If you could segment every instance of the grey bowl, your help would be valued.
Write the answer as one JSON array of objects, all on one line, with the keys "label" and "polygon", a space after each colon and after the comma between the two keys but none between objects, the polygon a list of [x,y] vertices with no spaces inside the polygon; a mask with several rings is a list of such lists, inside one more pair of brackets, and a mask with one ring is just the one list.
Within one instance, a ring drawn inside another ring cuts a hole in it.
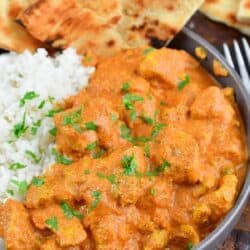
[{"label": "grey bowl", "polygon": [[[206,41],[202,38],[190,30],[185,27],[176,37],[170,44],[169,47],[179,49],[183,49],[185,50],[195,57],[194,51],[197,46],[201,46],[206,49],[208,57],[206,60],[201,61],[201,65],[223,86],[226,87],[226,86],[234,88],[236,96],[236,100],[238,104],[240,112],[242,116],[245,126],[247,134],[247,141],[248,149],[250,149],[250,97],[246,87],[242,83],[236,71],[229,66],[226,62],[224,58],[217,49],[212,46]],[[248,169],[246,179],[239,196],[234,207],[227,215],[218,227],[194,249],[199,250],[213,250],[220,246],[225,240],[229,234],[233,229],[239,220],[244,208],[247,203],[250,192],[250,171],[249,160],[248,163]],[[220,61],[228,71],[231,75],[228,77],[218,77],[214,75],[212,64],[214,58]]]}]

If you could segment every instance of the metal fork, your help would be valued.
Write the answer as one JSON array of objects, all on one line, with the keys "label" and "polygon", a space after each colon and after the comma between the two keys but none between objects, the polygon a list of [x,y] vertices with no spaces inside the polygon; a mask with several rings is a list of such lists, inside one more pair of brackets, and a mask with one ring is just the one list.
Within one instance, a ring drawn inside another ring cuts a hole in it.
[{"label": "metal fork", "polygon": [[[233,41],[234,49],[236,57],[236,61],[234,61],[229,47],[226,43],[223,44],[224,54],[230,66],[235,69],[236,67],[236,62],[238,65],[239,71],[241,76],[242,82],[249,93],[250,95],[250,77],[248,72],[247,67],[250,67],[250,47],[246,39],[244,38],[242,38],[242,43],[244,50],[241,51],[240,44],[235,40]],[[244,61],[243,53],[244,54],[245,53],[248,63]]]}]

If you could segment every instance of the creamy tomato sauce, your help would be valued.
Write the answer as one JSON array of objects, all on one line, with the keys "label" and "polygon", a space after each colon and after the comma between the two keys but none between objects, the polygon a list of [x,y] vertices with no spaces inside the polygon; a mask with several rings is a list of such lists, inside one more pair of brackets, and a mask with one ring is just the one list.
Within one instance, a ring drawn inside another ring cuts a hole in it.
[{"label": "creamy tomato sauce", "polygon": [[194,59],[185,52],[168,49],[155,50],[148,48],[124,51],[110,58],[99,58],[96,63],[97,69],[87,89],[66,100],[63,112],[57,114],[54,118],[56,129],[56,148],[53,152],[58,162],[42,176],[34,179],[30,186],[24,203],[9,200],[0,207],[0,235],[4,238],[7,249],[65,249],[132,250],[191,249],[213,230],[233,206],[245,177],[247,154],[244,128],[235,103],[233,89],[228,88],[222,89]]}]

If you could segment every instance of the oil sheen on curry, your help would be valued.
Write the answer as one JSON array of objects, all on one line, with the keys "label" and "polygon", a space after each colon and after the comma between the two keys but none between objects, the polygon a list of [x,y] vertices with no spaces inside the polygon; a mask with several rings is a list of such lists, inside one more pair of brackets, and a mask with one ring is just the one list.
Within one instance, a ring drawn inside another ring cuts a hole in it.
[{"label": "oil sheen on curry", "polygon": [[24,202],[18,202],[10,199],[0,207],[0,235],[4,238],[6,249],[17,250],[57,250],[62,249],[81,250],[134,250],[191,249],[215,229],[234,204],[245,176],[247,153],[244,128],[234,98],[234,91],[230,88],[221,89],[215,82],[190,55],[183,51],[168,49],[155,50],[150,48],[124,51],[110,58],[99,58],[96,62],[96,70],[87,88],[65,101],[62,112],[55,115],[54,119],[56,130],[56,148],[53,152],[57,159],[57,164],[51,166],[43,176],[34,178],[30,185]]}]

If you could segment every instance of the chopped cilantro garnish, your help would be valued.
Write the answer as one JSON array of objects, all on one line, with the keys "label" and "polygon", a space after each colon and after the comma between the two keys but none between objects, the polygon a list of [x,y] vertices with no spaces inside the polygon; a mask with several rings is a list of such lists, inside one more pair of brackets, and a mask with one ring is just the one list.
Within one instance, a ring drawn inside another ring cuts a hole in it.
[{"label": "chopped cilantro garnish", "polygon": [[41,120],[36,121],[38,122],[33,122],[31,129],[31,133],[32,135],[36,135],[37,133],[38,128],[41,126],[42,122]]},{"label": "chopped cilantro garnish", "polygon": [[99,177],[103,179],[105,179],[112,183],[112,184],[116,184],[116,177],[113,175],[106,175],[102,173],[97,172],[99,173],[95,174]]},{"label": "chopped cilantro garnish", "polygon": [[90,170],[89,169],[85,169],[87,170],[84,170],[84,174],[86,175],[90,174]]},{"label": "chopped cilantro garnish", "polygon": [[160,103],[161,106],[168,106],[168,104],[166,102],[162,101]]},{"label": "chopped cilantro garnish", "polygon": [[161,129],[165,128],[167,125],[166,124],[156,123],[154,126],[151,136],[153,138],[157,137]]},{"label": "chopped cilantro garnish", "polygon": [[23,169],[27,167],[27,165],[17,162],[16,163],[12,163],[9,167],[10,170],[14,170]]},{"label": "chopped cilantro garnish", "polygon": [[10,189],[7,189],[6,191],[9,195],[13,196],[14,195],[14,191]]},{"label": "chopped cilantro garnish", "polygon": [[101,149],[97,152],[91,152],[91,157],[92,155],[93,159],[97,159],[101,157],[105,152],[105,150],[103,149]]},{"label": "chopped cilantro garnish", "polygon": [[61,108],[57,108],[59,109],[53,109],[49,110],[46,116],[49,117],[53,117],[57,114],[63,111],[63,109]]},{"label": "chopped cilantro garnish", "polygon": [[48,219],[44,222],[53,230],[56,231],[58,230],[58,222],[57,217],[52,217]]},{"label": "chopped cilantro garnish", "polygon": [[91,143],[88,145],[87,146],[85,149],[88,150],[92,150],[96,148],[98,144],[98,141],[94,141],[96,142]]},{"label": "chopped cilantro garnish", "polygon": [[14,126],[13,130],[12,130],[16,138],[20,138],[26,131],[28,128],[29,127],[25,125],[26,121],[26,114],[25,111],[22,118],[22,122],[20,123],[18,123],[15,125]]},{"label": "chopped cilantro garnish", "polygon": [[178,90],[181,91],[190,83],[190,76],[188,75],[186,75],[184,80],[179,82],[178,85]]},{"label": "chopped cilantro garnish", "polygon": [[123,98],[122,103],[123,101],[123,104],[127,110],[133,110],[134,108],[134,107],[133,103],[137,101],[144,101],[144,98],[138,95],[126,94]]},{"label": "chopped cilantro garnish", "polygon": [[11,180],[10,182],[16,186],[17,186],[18,190],[18,194],[20,195],[24,195],[26,192],[28,188],[28,184],[27,181],[23,181]]},{"label": "chopped cilantro garnish", "polygon": [[40,156],[40,158],[36,156],[37,155],[33,152],[29,150],[27,150],[26,149],[25,154],[32,159],[34,163],[38,164],[40,162],[41,158]]},{"label": "chopped cilantro garnish", "polygon": [[122,124],[120,128],[121,138],[122,136],[122,138],[127,140],[133,144],[134,144],[136,143],[134,138],[131,136],[131,132],[129,128],[124,124]]},{"label": "chopped cilantro garnish", "polygon": [[150,47],[148,48],[146,48],[143,52],[144,55],[146,55],[150,53],[151,51],[156,50],[154,48]]},{"label": "chopped cilantro garnish", "polygon": [[150,158],[150,148],[147,144],[144,148],[144,152],[146,157],[149,158]]},{"label": "chopped cilantro garnish", "polygon": [[133,139],[137,142],[145,143],[150,141],[152,139],[144,136],[138,136],[140,137],[136,137]]},{"label": "chopped cilantro garnish", "polygon": [[122,165],[124,169],[124,174],[130,176],[134,175],[138,172],[136,170],[138,166],[136,161],[134,155],[128,156],[129,155],[124,155],[122,159]]},{"label": "chopped cilantro garnish", "polygon": [[156,196],[157,193],[156,192],[155,188],[153,187],[150,192],[152,196]]},{"label": "chopped cilantro garnish", "polygon": [[22,73],[18,72],[17,76],[18,74],[18,77],[23,78],[24,76]]},{"label": "chopped cilantro garnish", "polygon": [[83,128],[78,124],[76,123],[80,122],[81,118],[82,110],[82,106],[77,110],[75,111],[65,115],[62,123],[63,126],[68,125],[69,125],[73,126],[76,131],[80,133],[83,132]]},{"label": "chopped cilantro garnish", "polygon": [[60,164],[69,165],[73,163],[72,159],[69,158],[59,154],[56,150],[55,148],[52,149],[52,153],[55,157],[56,158],[56,162]]},{"label": "chopped cilantro garnish", "polygon": [[115,122],[118,118],[115,114],[111,113],[110,112],[110,117],[113,122]]},{"label": "chopped cilantro garnish", "polygon": [[45,182],[43,178],[33,177],[32,182],[32,183],[34,186],[38,186],[38,187],[42,186]]},{"label": "chopped cilantro garnish", "polygon": [[146,172],[145,171],[144,175],[149,177],[158,176],[159,176],[161,172],[163,172],[168,169],[171,165],[167,160],[163,160],[163,161],[162,165],[158,167],[155,170]]},{"label": "chopped cilantro garnish", "polygon": [[131,121],[135,121],[137,117],[137,115],[136,111],[132,110],[134,111],[131,111],[130,115],[130,119]]},{"label": "chopped cilantro garnish", "polygon": [[55,99],[55,97],[50,96],[49,95],[48,100],[52,105]]},{"label": "chopped cilantro garnish", "polygon": [[87,122],[85,123],[85,127],[87,130],[91,130],[96,131],[98,127],[94,122]]},{"label": "chopped cilantro garnish", "polygon": [[126,92],[128,92],[130,88],[130,86],[129,82],[124,82],[126,83],[123,83],[121,90],[121,91]]},{"label": "chopped cilantro garnish", "polygon": [[76,210],[70,207],[66,202],[62,202],[60,205],[61,209],[62,209],[64,214],[68,219],[73,219],[71,218],[76,217],[81,220],[84,217],[83,214]]},{"label": "chopped cilantro garnish", "polygon": [[43,109],[43,108],[45,105],[46,101],[44,100],[42,100],[38,106],[38,109]]},{"label": "chopped cilantro garnish", "polygon": [[88,213],[92,212],[97,206],[101,200],[102,198],[102,193],[98,191],[93,191],[92,194],[92,196],[94,199],[90,205],[88,209]]},{"label": "chopped cilantro garnish", "polygon": [[189,241],[187,245],[187,250],[192,250],[194,246],[193,245],[192,241]]},{"label": "chopped cilantro garnish", "polygon": [[50,128],[49,132],[52,136],[56,136],[57,132],[57,128],[55,127],[51,129]]},{"label": "chopped cilantro garnish", "polygon": [[35,93],[37,92],[32,91],[30,92],[28,92],[20,99],[19,106],[22,107],[26,104],[26,101],[34,99],[40,96],[38,95],[40,94]]},{"label": "chopped cilantro garnish", "polygon": [[154,119],[143,115],[142,116],[138,117],[146,123],[150,125],[153,125],[154,123]]}]

